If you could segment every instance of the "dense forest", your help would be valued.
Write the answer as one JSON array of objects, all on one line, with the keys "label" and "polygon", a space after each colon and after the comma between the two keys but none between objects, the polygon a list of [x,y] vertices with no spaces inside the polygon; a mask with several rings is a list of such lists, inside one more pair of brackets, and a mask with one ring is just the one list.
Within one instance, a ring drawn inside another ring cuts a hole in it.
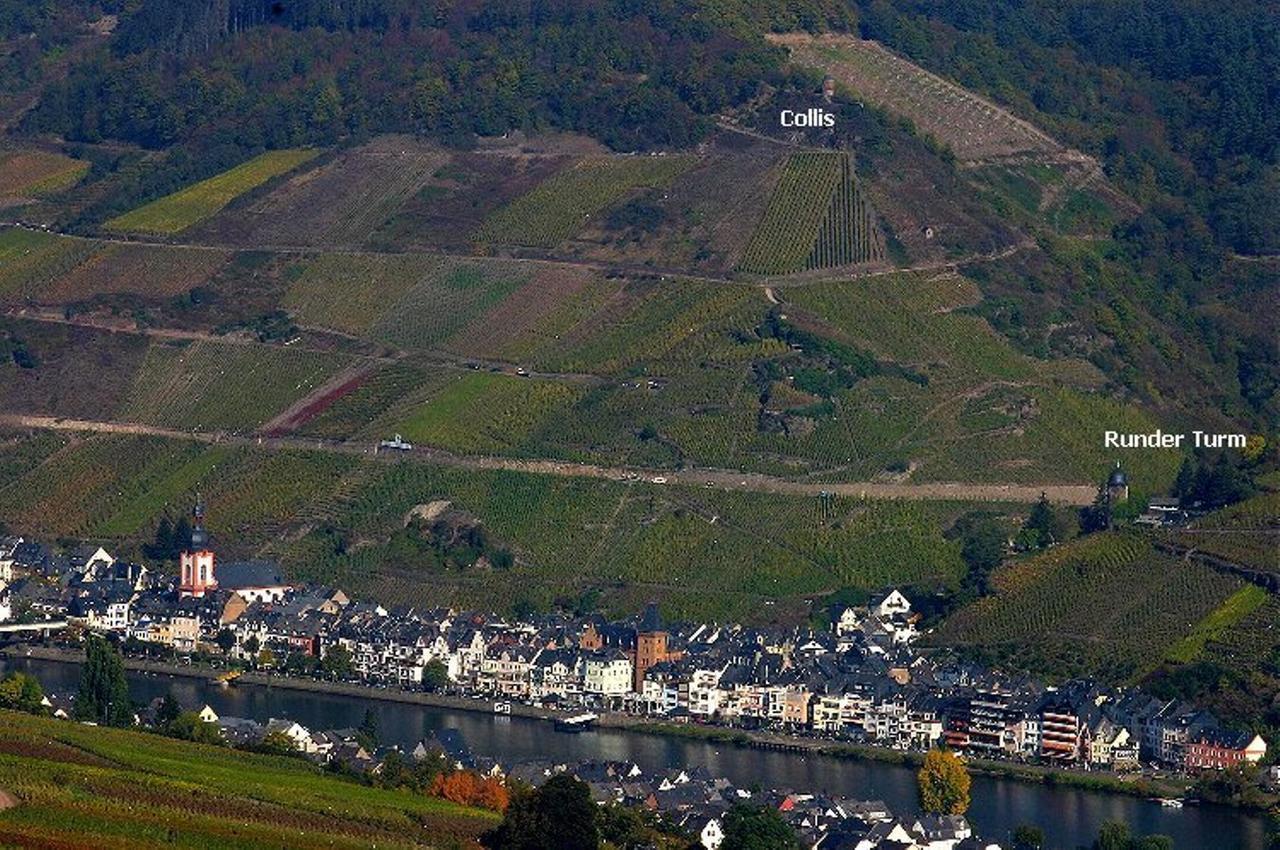
[{"label": "dense forest", "polygon": [[608,0],[494,4],[475,0],[429,3],[394,0],[270,3],[253,0],[144,0],[122,15],[110,48],[74,69],[65,81],[51,87],[25,123],[28,131],[57,133],[74,140],[125,139],[154,149],[221,132],[246,149],[333,142],[346,135],[391,131],[419,132],[459,144],[476,135],[497,135],[512,129],[567,129],[591,134],[619,150],[688,146],[707,133],[706,116],[750,98],[781,71],[781,55],[758,37],[762,27],[816,25],[829,19],[818,0],[777,5],[772,14],[750,12],[750,4]]}]

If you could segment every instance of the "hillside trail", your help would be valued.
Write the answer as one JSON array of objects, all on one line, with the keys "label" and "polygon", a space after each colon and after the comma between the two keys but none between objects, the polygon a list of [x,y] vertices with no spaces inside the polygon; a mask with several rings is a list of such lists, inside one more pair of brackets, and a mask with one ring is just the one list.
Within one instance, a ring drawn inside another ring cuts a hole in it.
[{"label": "hillside trail", "polygon": [[1091,505],[1097,491],[1093,485],[1061,483],[1016,484],[1012,483],[943,482],[914,483],[864,482],[816,483],[778,478],[762,474],[721,469],[687,469],[677,470],[616,467],[548,459],[524,459],[456,454],[431,447],[416,447],[409,451],[378,451],[373,445],[297,437],[254,435],[225,432],[190,431],[133,423],[18,414],[0,414],[0,426],[59,431],[153,436],[215,444],[247,445],[282,451],[308,450],[359,456],[386,463],[420,460],[466,470],[509,471],[548,476],[604,479],[656,486],[685,485],[739,492],[753,492],[795,496],[817,496],[825,494],[867,499],[892,500],[1035,503],[1044,494],[1052,503],[1074,506]]},{"label": "hillside trail", "polygon": [[395,257],[410,253],[442,257],[449,259],[478,261],[496,259],[550,268],[579,269],[608,275],[613,274],[762,289],[771,287],[779,288],[868,279],[914,272],[953,270],[972,264],[999,261],[1021,251],[1036,248],[1036,242],[1029,237],[991,251],[975,252],[959,257],[938,259],[900,267],[872,265],[862,268],[848,267],[755,278],[737,278],[695,273],[677,269],[578,259],[517,256],[484,256],[441,249],[397,252],[315,246],[280,245],[250,246],[230,244],[179,242],[105,235],[87,236],[38,227],[20,221],[0,220],[0,226],[46,233],[60,237],[110,244],[217,251],[257,251],[296,255],[328,254],[369,257]]}]

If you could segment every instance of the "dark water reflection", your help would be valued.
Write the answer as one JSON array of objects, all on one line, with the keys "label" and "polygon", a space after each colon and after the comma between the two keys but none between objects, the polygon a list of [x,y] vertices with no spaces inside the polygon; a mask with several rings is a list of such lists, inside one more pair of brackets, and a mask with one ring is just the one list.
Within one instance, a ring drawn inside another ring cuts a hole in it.
[{"label": "dark water reflection", "polygon": [[[133,698],[143,702],[171,690],[186,704],[208,703],[221,714],[265,720],[271,717],[289,717],[315,730],[359,726],[367,707],[377,714],[384,743],[411,747],[426,730],[451,727],[460,730],[474,753],[509,763],[534,758],[561,760],[600,759],[633,760],[650,773],[687,765],[705,765],[712,773],[740,784],[822,791],[863,799],[881,799],[898,813],[911,814],[917,804],[912,771],[904,767],[820,756],[772,752],[612,730],[599,730],[577,735],[556,732],[544,722],[331,695],[249,686],[222,687],[199,680],[130,673]],[[1090,844],[1104,820],[1126,821],[1137,834],[1163,833],[1173,837],[1179,850],[1203,848],[1261,850],[1267,846],[1265,818],[1218,807],[1189,807],[1172,811],[1150,801],[1123,796],[975,776],[970,818],[982,836],[1007,843],[1010,832],[1021,823],[1036,823],[1046,831],[1047,847],[1066,850]],[[9,664],[36,674],[48,690],[67,692],[75,689],[79,668],[70,664],[21,660]]]}]

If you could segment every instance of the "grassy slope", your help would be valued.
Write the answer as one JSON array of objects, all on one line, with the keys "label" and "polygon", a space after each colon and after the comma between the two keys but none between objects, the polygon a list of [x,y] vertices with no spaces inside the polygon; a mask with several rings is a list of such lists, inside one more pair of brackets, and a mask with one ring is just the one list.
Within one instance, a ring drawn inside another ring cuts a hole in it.
[{"label": "grassy slope", "polygon": [[142,848],[155,847],[221,848],[406,847],[468,843],[495,822],[495,815],[406,792],[375,789],[327,775],[301,760],[255,755],[168,739],[139,732],[100,728],[0,711],[0,787],[17,798],[19,805],[0,814],[0,844],[17,846]]}]

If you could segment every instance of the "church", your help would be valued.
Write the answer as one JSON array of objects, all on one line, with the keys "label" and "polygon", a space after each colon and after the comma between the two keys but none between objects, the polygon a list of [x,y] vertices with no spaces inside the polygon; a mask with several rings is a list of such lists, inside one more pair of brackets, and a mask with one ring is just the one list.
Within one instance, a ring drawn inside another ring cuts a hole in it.
[{"label": "church", "polygon": [[218,564],[204,524],[205,506],[198,498],[192,516],[192,531],[189,545],[179,555],[180,574],[178,591],[180,598],[202,598],[211,591],[220,590],[236,593],[249,603],[260,601],[280,601],[293,588],[282,576],[278,565],[270,561],[254,560]]}]

